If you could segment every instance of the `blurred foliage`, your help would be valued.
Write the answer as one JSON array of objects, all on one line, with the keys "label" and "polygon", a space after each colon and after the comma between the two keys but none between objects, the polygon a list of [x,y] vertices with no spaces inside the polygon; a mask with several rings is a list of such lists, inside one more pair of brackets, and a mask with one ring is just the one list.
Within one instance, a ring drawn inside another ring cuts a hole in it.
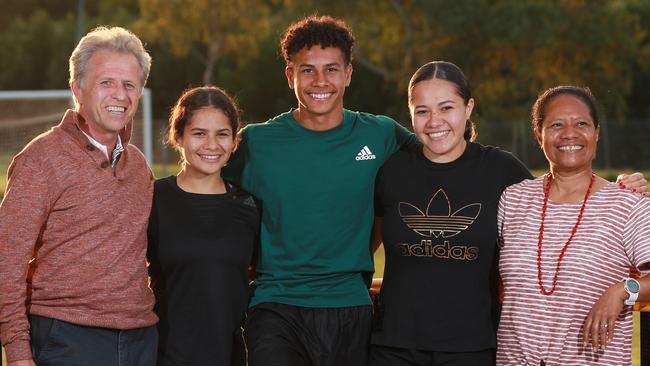
[{"label": "blurred foliage", "polygon": [[240,62],[258,55],[257,50],[261,40],[269,32],[270,24],[269,20],[270,4],[261,0],[140,0],[141,17],[133,26],[135,32],[154,43],[159,43],[170,47],[172,56],[179,58],[197,58],[204,66],[202,81],[203,85],[213,83],[216,63],[220,58],[230,55]]},{"label": "blurred foliage", "polygon": [[[165,118],[178,95],[187,87],[211,83],[222,86],[239,99],[246,121],[261,121],[296,106],[283,74],[284,63],[278,53],[278,42],[284,30],[292,22],[309,14],[329,14],[344,18],[354,30],[357,42],[354,54],[354,72],[351,86],[346,92],[346,108],[393,116],[405,125],[410,125],[406,103],[406,88],[411,75],[420,65],[433,60],[446,60],[459,64],[471,81],[477,105],[474,118],[478,122],[481,140],[510,147],[520,155],[527,156],[530,143],[527,121],[530,107],[541,89],[560,84],[587,85],[595,92],[606,118],[624,124],[629,118],[642,119],[650,117],[650,91],[645,87],[650,81],[650,1],[644,0],[379,0],[302,0],[105,0],[86,2],[85,32],[101,24],[125,26],[135,31],[145,41],[154,61],[148,86],[154,91],[154,118]],[[0,89],[67,88],[67,59],[74,46],[75,1],[35,0],[3,0],[3,8],[12,10],[0,12],[0,46],[6,51],[0,61]],[[511,124],[512,141],[502,141],[499,130],[480,127],[498,122]]]}]

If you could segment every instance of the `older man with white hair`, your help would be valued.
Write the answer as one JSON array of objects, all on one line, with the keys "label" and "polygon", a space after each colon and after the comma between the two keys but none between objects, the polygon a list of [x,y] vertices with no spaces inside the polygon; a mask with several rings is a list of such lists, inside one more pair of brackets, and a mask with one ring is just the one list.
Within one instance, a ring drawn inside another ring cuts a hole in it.
[{"label": "older man with white hair", "polygon": [[147,281],[146,254],[146,228],[151,205],[153,176],[142,153],[129,143],[133,118],[149,73],[151,58],[136,35],[124,29],[99,27],[83,37],[70,57],[70,84],[77,108],[66,112],[60,124],[31,141],[13,160],[9,168],[7,190],[0,208],[0,332],[10,366],[35,365],[155,365],[157,332],[154,326],[158,319],[153,311],[154,298]]}]

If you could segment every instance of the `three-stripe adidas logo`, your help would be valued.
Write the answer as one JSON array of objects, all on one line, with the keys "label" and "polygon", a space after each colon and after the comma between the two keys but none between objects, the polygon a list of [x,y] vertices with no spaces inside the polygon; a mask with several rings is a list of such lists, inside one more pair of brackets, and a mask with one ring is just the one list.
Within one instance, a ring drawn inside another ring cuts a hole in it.
[{"label": "three-stripe adidas logo", "polygon": [[356,160],[358,161],[363,160],[371,160],[376,159],[376,157],[371,151],[366,144],[357,155],[355,159]]}]

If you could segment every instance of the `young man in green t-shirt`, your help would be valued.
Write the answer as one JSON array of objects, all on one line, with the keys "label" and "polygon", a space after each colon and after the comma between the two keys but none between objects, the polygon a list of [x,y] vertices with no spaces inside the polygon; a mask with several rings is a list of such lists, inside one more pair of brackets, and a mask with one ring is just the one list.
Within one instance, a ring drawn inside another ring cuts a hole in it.
[{"label": "young man in green t-shirt", "polygon": [[374,212],[373,205],[375,175],[384,161],[401,146],[415,140],[410,132],[388,117],[350,111],[343,108],[343,95],[351,80],[354,38],[348,25],[334,17],[307,17],[289,26],[281,42],[282,53],[287,64],[285,72],[289,86],[295,93],[299,106],[262,124],[249,125],[242,130],[240,144],[227,169],[229,176],[263,201],[261,244],[254,292],[244,332],[250,365],[365,365],[372,311],[366,281],[374,271],[370,242]]}]

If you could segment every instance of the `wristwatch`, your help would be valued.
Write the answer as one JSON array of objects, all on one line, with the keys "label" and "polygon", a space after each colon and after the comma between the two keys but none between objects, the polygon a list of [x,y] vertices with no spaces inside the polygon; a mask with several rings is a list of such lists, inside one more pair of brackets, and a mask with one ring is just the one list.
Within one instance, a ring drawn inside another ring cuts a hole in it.
[{"label": "wristwatch", "polygon": [[630,297],[624,301],[625,305],[634,305],[637,300],[639,294],[640,288],[640,283],[635,279],[631,278],[627,278],[623,280],[625,292],[626,291]]}]

